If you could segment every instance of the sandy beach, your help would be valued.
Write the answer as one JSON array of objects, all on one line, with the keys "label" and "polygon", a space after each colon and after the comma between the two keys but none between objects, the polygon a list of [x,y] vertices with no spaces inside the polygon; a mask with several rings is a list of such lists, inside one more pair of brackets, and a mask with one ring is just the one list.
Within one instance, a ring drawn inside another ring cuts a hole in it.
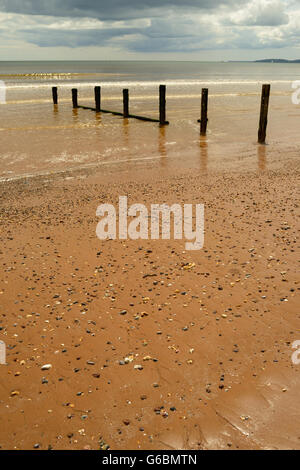
[{"label": "sandy beach", "polygon": [[[0,339],[7,344],[7,365],[1,365],[0,402],[0,448],[6,449],[300,449],[299,366],[292,364],[292,343],[300,339],[297,258],[299,164],[292,154],[278,154],[268,152],[268,161],[276,162],[274,168],[266,163],[262,152],[257,168],[206,172],[198,168],[185,169],[155,164],[117,169],[110,168],[1,182],[0,189],[1,241],[0,264]],[[201,251],[187,252],[181,240],[100,241],[96,236],[96,207],[102,203],[117,204],[119,195],[127,195],[130,203],[205,203],[205,245]]]}]

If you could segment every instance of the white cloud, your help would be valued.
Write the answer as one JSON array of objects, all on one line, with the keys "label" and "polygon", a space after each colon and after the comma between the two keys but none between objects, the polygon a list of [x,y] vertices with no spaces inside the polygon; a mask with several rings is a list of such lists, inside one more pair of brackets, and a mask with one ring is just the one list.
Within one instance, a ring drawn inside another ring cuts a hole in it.
[{"label": "white cloud", "polygon": [[290,23],[289,22],[289,16],[286,9],[287,5],[281,0],[254,0],[245,7],[230,15],[230,20],[233,24],[237,25],[252,26],[278,26]]}]

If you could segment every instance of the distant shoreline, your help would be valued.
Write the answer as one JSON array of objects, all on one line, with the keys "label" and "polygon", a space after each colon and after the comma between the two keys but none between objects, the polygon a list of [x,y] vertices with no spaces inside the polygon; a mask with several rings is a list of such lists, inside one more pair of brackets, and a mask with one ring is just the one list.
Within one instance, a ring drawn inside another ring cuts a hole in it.
[{"label": "distant shoreline", "polygon": [[240,62],[257,63],[285,63],[283,64],[289,63],[287,64],[296,63],[300,63],[300,59],[295,60],[279,59],[259,59],[261,60],[249,61],[229,61],[230,63],[235,62]]}]

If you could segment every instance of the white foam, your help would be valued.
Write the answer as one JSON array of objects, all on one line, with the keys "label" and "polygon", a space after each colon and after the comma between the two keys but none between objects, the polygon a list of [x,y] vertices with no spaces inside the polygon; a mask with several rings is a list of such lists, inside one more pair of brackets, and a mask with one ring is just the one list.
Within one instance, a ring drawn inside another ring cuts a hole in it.
[{"label": "white foam", "polygon": [[[147,88],[156,87],[161,84],[164,84],[170,87],[195,86],[213,85],[217,86],[232,85],[260,85],[266,82],[265,79],[257,80],[221,80],[186,80],[182,79],[170,80],[159,79],[161,80],[147,81],[111,81],[83,82],[67,81],[69,82],[30,83],[14,84],[7,82],[6,83],[7,90],[12,89],[48,88],[54,85],[54,84],[60,88],[70,88],[74,87],[81,88],[87,88],[99,85],[100,84],[104,87],[115,88],[124,87]],[[291,84],[292,80],[267,80],[271,84]]]}]

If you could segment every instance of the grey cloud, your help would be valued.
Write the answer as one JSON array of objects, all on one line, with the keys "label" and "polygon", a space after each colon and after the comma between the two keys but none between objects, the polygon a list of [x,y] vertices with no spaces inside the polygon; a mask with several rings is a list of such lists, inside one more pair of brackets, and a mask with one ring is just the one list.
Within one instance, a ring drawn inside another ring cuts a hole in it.
[{"label": "grey cloud", "polygon": [[106,29],[96,30],[92,29],[86,30],[74,30],[70,31],[56,30],[55,29],[51,30],[51,34],[45,34],[45,30],[41,29],[35,29],[34,32],[27,30],[20,31],[21,35],[27,42],[43,47],[59,47],[61,46],[73,48],[81,47],[100,46],[104,46],[110,44],[116,37],[120,41],[123,36],[128,35],[129,32],[127,28],[122,28],[118,29]]},{"label": "grey cloud", "polygon": [[254,20],[247,23],[246,24],[250,26],[279,26],[284,25],[289,23],[289,16],[281,12],[271,11],[270,11],[266,13],[268,14],[262,14],[257,16]]},{"label": "grey cloud", "polygon": [[91,46],[114,46],[120,49],[123,48],[132,52],[184,52],[197,51],[210,48],[215,47],[216,34],[214,28],[206,24],[197,23],[190,19],[173,18],[172,25],[170,28],[168,20],[159,19],[155,20],[153,19],[150,26],[143,28],[113,28],[78,30],[69,30],[53,29],[45,31],[43,28],[35,28],[34,31],[26,28],[18,32],[27,42],[35,44],[41,47],[54,47],[65,46],[73,48]]},{"label": "grey cloud", "polygon": [[36,15],[43,15],[65,17],[90,17],[105,20],[139,18],[150,16],[159,16],[162,10],[168,10],[179,9],[183,11],[193,9],[212,10],[216,8],[224,6],[233,7],[233,6],[247,3],[247,0],[146,0],[62,0],[0,0],[0,11]]}]

